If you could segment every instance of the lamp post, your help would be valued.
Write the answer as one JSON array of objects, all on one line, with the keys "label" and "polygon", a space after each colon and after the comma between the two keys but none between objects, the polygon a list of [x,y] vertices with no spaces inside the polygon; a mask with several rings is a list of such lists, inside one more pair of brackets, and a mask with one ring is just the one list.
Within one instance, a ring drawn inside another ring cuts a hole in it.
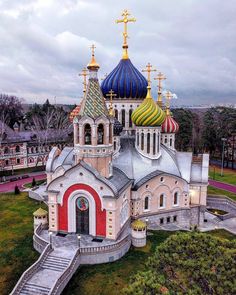
[{"label": "lamp post", "polygon": [[148,218],[145,219],[146,225],[146,231],[148,227]]},{"label": "lamp post", "polygon": [[78,247],[80,250],[80,244],[81,236],[79,235],[77,236],[78,242]]},{"label": "lamp post", "polygon": [[51,249],[52,247],[52,232],[49,232],[49,242]]},{"label": "lamp post", "polygon": [[225,138],[221,138],[222,143],[223,141],[222,150],[222,156],[221,171],[221,176],[223,176],[224,161],[224,151],[225,143],[227,139]]}]

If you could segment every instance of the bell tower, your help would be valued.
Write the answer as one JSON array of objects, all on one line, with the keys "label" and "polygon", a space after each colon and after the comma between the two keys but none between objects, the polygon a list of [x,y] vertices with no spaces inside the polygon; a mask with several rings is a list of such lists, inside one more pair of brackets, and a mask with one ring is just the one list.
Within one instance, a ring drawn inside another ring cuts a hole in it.
[{"label": "bell tower", "polygon": [[73,119],[74,131],[74,148],[76,165],[82,160],[90,165],[98,171],[103,176],[109,178],[112,174],[112,165],[113,143],[113,126],[114,120],[113,116],[110,116],[102,94],[97,76],[99,66],[95,59],[95,53],[94,55],[95,46],[91,45],[92,57],[90,62],[87,67],[89,72],[88,84],[86,90],[81,106],[79,114]]}]

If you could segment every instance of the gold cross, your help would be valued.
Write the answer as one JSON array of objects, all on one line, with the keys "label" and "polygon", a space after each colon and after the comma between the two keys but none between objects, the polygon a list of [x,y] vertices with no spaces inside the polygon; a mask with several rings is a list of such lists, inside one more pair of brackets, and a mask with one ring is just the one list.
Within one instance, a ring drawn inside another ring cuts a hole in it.
[{"label": "gold cross", "polygon": [[86,78],[88,74],[88,72],[86,68],[82,68],[84,69],[80,72],[82,73],[79,73],[79,76],[83,76],[83,92],[85,96],[86,90],[87,82]]},{"label": "gold cross", "polygon": [[166,101],[167,99],[166,104],[166,112],[168,116],[170,113],[170,100],[172,99],[173,95],[170,91],[167,91],[165,95],[166,97]]},{"label": "gold cross", "polygon": [[126,10],[124,10],[122,14],[123,18],[123,19],[116,20],[117,25],[119,23],[124,23],[124,27],[123,38],[124,38],[123,45],[123,59],[128,59],[128,49],[127,51],[128,47],[127,40],[128,36],[127,27],[128,22],[136,22],[136,19],[134,18],[129,18],[127,17],[131,14]]},{"label": "gold cross", "polygon": [[108,97],[110,97],[109,113],[110,116],[114,116],[114,112],[112,103],[114,103],[112,101],[113,97],[117,97],[116,96],[115,92],[111,89],[108,94],[105,95]]},{"label": "gold cross", "polygon": [[158,80],[158,100],[157,102],[160,107],[162,107],[162,80],[166,80],[166,78],[163,73],[159,72],[157,76],[154,79],[154,80]]},{"label": "gold cross", "polygon": [[146,69],[143,69],[142,72],[147,72],[147,74],[148,78],[147,76],[148,86],[150,86],[151,82],[151,72],[155,72],[156,70],[157,69],[152,69],[152,66],[149,62],[146,66]]},{"label": "gold cross", "polygon": [[96,47],[93,43],[90,48],[92,53],[92,55],[93,57],[95,53],[95,49]]}]

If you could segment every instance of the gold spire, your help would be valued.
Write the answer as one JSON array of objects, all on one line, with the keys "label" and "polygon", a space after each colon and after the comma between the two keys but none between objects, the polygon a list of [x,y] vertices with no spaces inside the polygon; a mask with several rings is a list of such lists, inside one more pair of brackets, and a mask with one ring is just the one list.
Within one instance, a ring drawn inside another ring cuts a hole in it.
[{"label": "gold spire", "polygon": [[116,95],[112,89],[111,89],[108,94],[105,95],[108,97],[110,97],[109,113],[110,116],[114,117],[115,113],[114,115],[113,104],[113,100],[112,102],[113,97],[117,96]]},{"label": "gold spire", "polygon": [[157,77],[154,78],[154,80],[158,80],[158,99],[157,103],[161,108],[162,106],[162,80],[166,80],[166,78],[163,73],[159,72],[157,76]]},{"label": "gold spire", "polygon": [[165,95],[166,97],[166,114],[167,116],[171,114],[170,111],[170,100],[172,99],[173,95],[170,91],[167,91]]},{"label": "gold spire", "polygon": [[94,44],[92,44],[90,48],[92,53],[92,57],[90,62],[87,67],[89,70],[98,70],[100,66],[99,65],[96,61],[95,58],[95,48],[96,48]]},{"label": "gold spire", "polygon": [[128,22],[136,22],[136,19],[134,18],[129,18],[127,17],[131,14],[126,10],[124,10],[122,14],[123,18],[123,19],[116,20],[116,23],[124,23],[124,27],[123,38],[124,38],[123,45],[123,59],[128,59],[128,50],[127,37],[128,39],[127,26]]},{"label": "gold spire", "polygon": [[88,72],[86,68],[82,68],[84,69],[80,72],[82,73],[79,73],[79,76],[83,76],[83,91],[85,97],[87,82],[87,78],[86,80],[88,73]]}]

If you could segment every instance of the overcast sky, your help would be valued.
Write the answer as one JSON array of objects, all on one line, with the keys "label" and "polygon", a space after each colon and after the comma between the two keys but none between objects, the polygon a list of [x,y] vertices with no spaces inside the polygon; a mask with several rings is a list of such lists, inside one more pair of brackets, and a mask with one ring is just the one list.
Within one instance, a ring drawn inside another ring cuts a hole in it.
[{"label": "overcast sky", "polygon": [[[17,95],[25,98],[28,103],[43,102],[47,97],[51,102],[64,103],[78,103],[82,94],[82,82],[77,73],[89,62],[90,56],[89,45],[96,43],[96,58],[100,65],[99,77],[102,77],[116,66],[122,56],[122,25],[115,24],[115,19],[120,18],[121,12],[124,8],[128,9],[133,16],[137,18],[137,22],[129,25],[129,55],[134,65],[140,70],[149,62],[156,68],[164,73],[167,77],[165,88],[177,94],[179,104],[187,104],[229,102],[236,102],[236,0],[121,0],[117,1],[105,0],[0,0],[0,92]],[[156,83],[152,82],[153,95],[156,95]]]}]

